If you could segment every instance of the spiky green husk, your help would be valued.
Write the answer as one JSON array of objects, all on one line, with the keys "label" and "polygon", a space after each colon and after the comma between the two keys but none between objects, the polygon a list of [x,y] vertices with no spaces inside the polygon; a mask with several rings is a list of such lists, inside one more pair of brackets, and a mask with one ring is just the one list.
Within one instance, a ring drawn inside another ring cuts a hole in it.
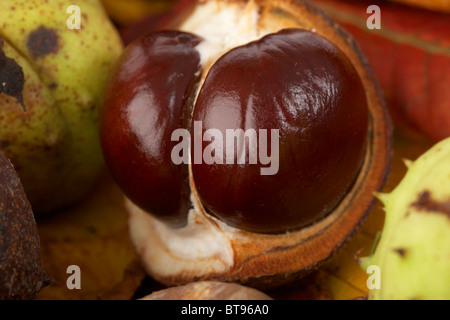
[{"label": "spiky green husk", "polygon": [[415,161],[407,161],[408,170],[405,176],[399,184],[391,193],[376,195],[385,206],[386,215],[385,224],[380,241],[375,252],[372,256],[361,259],[361,264],[365,269],[370,265],[377,265],[380,269],[381,289],[370,289],[369,299],[450,299],[450,137],[434,146]]}]

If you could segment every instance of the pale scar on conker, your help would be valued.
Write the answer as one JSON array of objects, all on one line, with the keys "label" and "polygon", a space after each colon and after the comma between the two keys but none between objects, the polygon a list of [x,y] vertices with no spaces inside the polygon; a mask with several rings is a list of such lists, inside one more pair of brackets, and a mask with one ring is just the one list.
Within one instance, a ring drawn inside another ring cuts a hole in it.
[{"label": "pale scar on conker", "polygon": [[[130,46],[122,57],[106,95],[104,106],[108,106],[108,112],[103,112],[101,129],[104,154],[115,179],[127,196],[141,208],[174,226],[185,226],[190,203],[189,168],[187,164],[175,165],[170,157],[172,148],[177,142],[171,141],[171,133],[178,128],[187,128],[192,133],[195,120],[203,123],[202,133],[209,129],[217,129],[225,135],[227,129],[279,129],[279,171],[273,175],[260,175],[260,165],[248,164],[205,164],[192,164],[192,179],[201,202],[209,214],[234,227],[258,233],[279,233],[300,229],[325,217],[340,203],[354,183],[364,159],[368,132],[369,114],[365,90],[356,70],[346,55],[331,42],[316,33],[300,29],[285,29],[228,51],[211,66],[195,100],[198,83],[202,68],[196,46],[202,41],[200,37],[185,32],[167,31],[151,34]],[[195,148],[191,144],[191,159]],[[202,150],[208,143],[203,142]]]}]

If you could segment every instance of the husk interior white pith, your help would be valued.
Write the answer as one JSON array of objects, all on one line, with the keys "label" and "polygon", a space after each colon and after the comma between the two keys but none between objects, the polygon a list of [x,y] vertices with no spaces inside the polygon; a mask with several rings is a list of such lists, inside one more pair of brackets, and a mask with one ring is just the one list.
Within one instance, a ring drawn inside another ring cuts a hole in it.
[{"label": "husk interior white pith", "polygon": [[250,1],[246,4],[230,2],[225,4],[220,2],[210,1],[199,6],[188,20],[180,26],[180,30],[199,35],[204,39],[196,48],[200,52],[201,64],[207,72],[208,69],[218,58],[231,49],[248,43],[257,40],[270,33],[270,31],[262,29],[258,26],[259,15],[258,10],[258,6],[254,1]]},{"label": "husk interior white pith", "polygon": [[[211,273],[222,273],[229,269],[233,264],[234,253],[228,238],[212,221],[204,216],[197,206],[189,212],[187,225],[183,228],[175,229],[156,219],[135,205],[127,198],[126,205],[128,210],[133,217],[129,225],[131,238],[142,258],[151,262],[152,270],[147,270],[151,273],[155,272],[162,276],[169,276],[181,273],[203,274],[204,272]],[[139,245],[148,243],[149,237],[154,240],[161,242],[153,245]]]}]

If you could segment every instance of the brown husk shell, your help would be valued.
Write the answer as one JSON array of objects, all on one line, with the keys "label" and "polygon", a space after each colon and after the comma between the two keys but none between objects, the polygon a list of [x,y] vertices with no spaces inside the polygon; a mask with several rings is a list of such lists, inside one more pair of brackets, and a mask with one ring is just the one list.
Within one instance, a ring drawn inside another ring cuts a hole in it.
[{"label": "brown husk shell", "polygon": [[39,291],[51,282],[43,267],[40,250],[40,241],[34,216],[29,202],[24,191],[20,180],[9,159],[0,151],[0,299],[34,299]]}]

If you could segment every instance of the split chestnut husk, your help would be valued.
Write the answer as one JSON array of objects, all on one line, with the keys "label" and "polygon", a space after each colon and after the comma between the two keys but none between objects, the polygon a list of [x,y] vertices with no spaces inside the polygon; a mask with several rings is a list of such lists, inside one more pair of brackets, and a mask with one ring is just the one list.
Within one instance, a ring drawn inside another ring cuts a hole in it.
[{"label": "split chestnut husk", "polygon": [[[200,280],[234,281],[261,288],[278,286],[305,275],[323,265],[351,238],[365,220],[375,201],[373,193],[382,188],[389,170],[391,125],[379,88],[367,62],[354,40],[335,23],[310,4],[300,1],[228,1],[212,0],[197,2],[185,19],[168,31],[152,33],[133,42],[121,57],[104,99],[101,120],[102,147],[111,173],[125,194],[131,239],[148,274],[166,285],[179,285]],[[261,129],[277,129],[279,141],[268,138],[271,152],[279,151],[278,167],[251,165],[250,141],[242,163],[238,159],[238,150],[228,159],[223,148],[216,148],[210,160],[197,158],[205,155],[211,141],[221,140],[226,147],[226,134],[228,129],[252,129],[261,136]],[[189,153],[174,161],[173,152],[184,133],[190,134]],[[203,140],[198,147],[196,137],[199,132]]]}]

